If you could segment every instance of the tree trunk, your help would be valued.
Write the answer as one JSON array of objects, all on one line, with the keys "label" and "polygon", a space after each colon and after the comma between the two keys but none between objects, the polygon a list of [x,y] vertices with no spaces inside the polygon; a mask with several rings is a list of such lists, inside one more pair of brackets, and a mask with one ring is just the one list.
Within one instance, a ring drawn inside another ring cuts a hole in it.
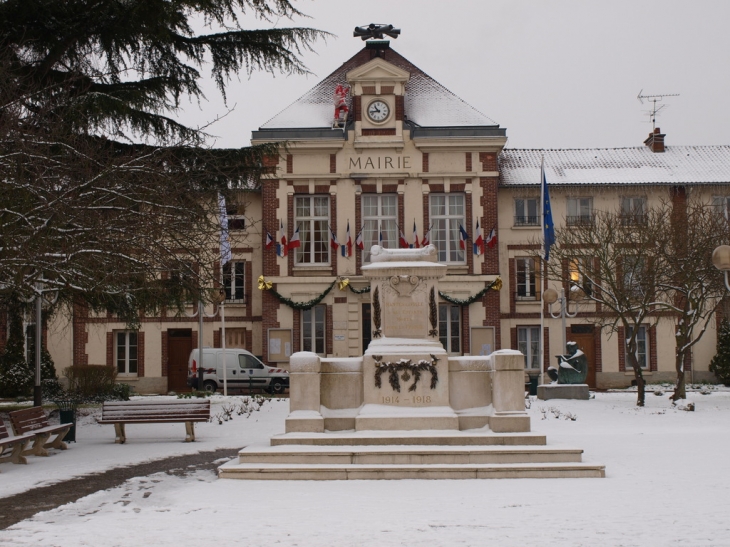
[{"label": "tree trunk", "polygon": [[684,342],[677,339],[677,349],[675,355],[675,368],[677,375],[674,392],[671,398],[674,401],[686,398],[685,379],[684,363],[686,350],[680,349],[684,346]]},{"label": "tree trunk", "polygon": [[637,389],[637,406],[641,407],[645,406],[645,380],[644,380],[641,368],[637,365],[633,367],[636,381]]},{"label": "tree trunk", "polygon": [[637,406],[643,407],[645,404],[645,382],[641,368],[636,357],[636,335],[634,334],[627,342],[627,358],[634,372],[637,389]]}]

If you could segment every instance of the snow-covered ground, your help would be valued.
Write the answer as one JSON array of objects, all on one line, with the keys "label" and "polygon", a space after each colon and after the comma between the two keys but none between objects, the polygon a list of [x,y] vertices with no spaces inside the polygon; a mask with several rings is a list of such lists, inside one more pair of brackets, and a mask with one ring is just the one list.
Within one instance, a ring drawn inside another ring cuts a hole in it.
[{"label": "snow-covered ground", "polygon": [[[716,391],[708,395],[690,394],[697,407],[695,413],[673,409],[667,396],[647,395],[647,407],[635,408],[635,393],[600,393],[590,401],[531,401],[532,430],[547,434],[548,443],[583,447],[584,460],[606,464],[606,479],[523,479],[519,480],[282,482],[218,480],[210,471],[182,477],[162,473],[130,480],[119,488],[99,492],[0,531],[0,545],[86,546],[197,545],[288,546],[426,546],[483,545],[516,546],[730,546],[730,473],[726,470],[730,452],[730,391]],[[183,424],[127,426],[128,444],[114,445],[113,426],[99,426],[87,417],[77,432],[78,443],[45,459],[31,457],[27,466],[4,464],[0,467],[0,497],[81,474],[172,455],[264,442],[269,435],[282,432],[289,401],[281,400],[265,404],[261,410],[219,425],[214,423],[196,425],[197,443],[183,443]],[[213,414],[219,411],[223,398],[215,398]]]}]

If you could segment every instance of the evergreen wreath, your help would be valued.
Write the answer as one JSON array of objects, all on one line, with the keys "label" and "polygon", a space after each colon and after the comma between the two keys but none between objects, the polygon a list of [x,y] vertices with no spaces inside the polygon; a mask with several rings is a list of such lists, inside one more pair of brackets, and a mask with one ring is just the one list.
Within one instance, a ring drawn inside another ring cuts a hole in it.
[{"label": "evergreen wreath", "polygon": [[429,336],[434,337],[438,337],[438,332],[437,328],[438,322],[438,317],[437,312],[438,310],[435,299],[435,291],[433,285],[430,290],[429,305],[429,318],[431,329],[429,332]]},{"label": "evergreen wreath", "polygon": [[435,389],[438,382],[438,374],[436,366],[439,359],[435,356],[431,354],[431,361],[421,360],[414,364],[410,359],[402,359],[396,362],[382,362],[382,356],[374,355],[375,363],[375,387],[382,388],[381,376],[387,371],[389,374],[389,382],[393,390],[400,393],[401,389],[400,380],[406,382],[410,380],[412,375],[414,380],[412,385],[407,390],[413,393],[416,389],[421,377],[421,373],[427,371],[431,373],[431,378],[430,389]]},{"label": "evergreen wreath", "polygon": [[376,287],[373,296],[372,307],[373,305],[373,319],[375,330],[372,334],[373,338],[379,338],[382,336],[381,325],[381,311],[379,299],[379,292],[378,287]]},{"label": "evergreen wreath", "polygon": [[498,291],[502,289],[502,280],[498,276],[498,278],[479,292],[472,296],[466,299],[458,299],[447,295],[441,291],[438,293],[441,298],[450,303],[461,306],[467,306],[479,300],[491,289]]}]

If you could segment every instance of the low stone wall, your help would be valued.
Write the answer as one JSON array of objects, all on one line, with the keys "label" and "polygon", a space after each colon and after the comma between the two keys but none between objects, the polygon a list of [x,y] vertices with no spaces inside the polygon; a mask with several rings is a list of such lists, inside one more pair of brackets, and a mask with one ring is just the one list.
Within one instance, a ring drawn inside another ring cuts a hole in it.
[{"label": "low stone wall", "polygon": [[[503,350],[486,357],[453,357],[448,360],[449,405],[457,413],[459,429],[473,429],[489,425],[494,431],[529,431],[529,418],[524,411],[524,368],[522,354],[512,350]],[[311,432],[338,431],[355,429],[356,419],[364,402],[364,382],[374,380],[363,376],[363,358],[321,358],[314,353],[300,352],[292,355],[290,362],[290,415],[287,420],[286,432]]]}]

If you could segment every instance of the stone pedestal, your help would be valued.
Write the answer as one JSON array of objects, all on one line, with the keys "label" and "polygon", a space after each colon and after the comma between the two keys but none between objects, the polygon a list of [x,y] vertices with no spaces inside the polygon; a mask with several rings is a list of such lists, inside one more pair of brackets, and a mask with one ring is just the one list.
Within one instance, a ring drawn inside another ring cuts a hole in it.
[{"label": "stone pedestal", "polygon": [[544,384],[537,387],[537,398],[542,400],[559,399],[570,399],[587,400],[590,398],[589,391],[589,386],[586,384]]},{"label": "stone pedestal", "polygon": [[363,275],[370,280],[373,324],[373,339],[363,358],[363,380],[364,406],[356,419],[356,430],[370,430],[459,429],[459,419],[449,403],[449,371],[448,356],[438,338],[438,280],[446,274],[446,266],[436,262],[436,249],[432,246],[416,250],[388,250],[376,246],[371,250],[372,264],[362,267]]}]

